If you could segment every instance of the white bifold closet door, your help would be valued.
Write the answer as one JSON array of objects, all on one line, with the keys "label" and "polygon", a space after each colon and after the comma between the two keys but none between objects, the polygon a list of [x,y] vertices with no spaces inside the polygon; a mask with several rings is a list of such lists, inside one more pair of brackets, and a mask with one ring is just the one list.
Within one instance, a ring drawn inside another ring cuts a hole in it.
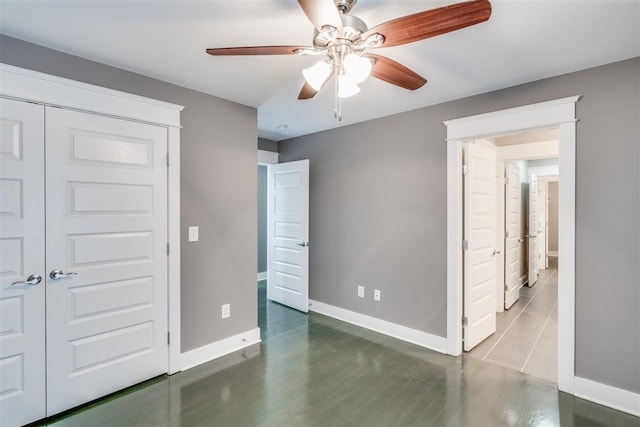
[{"label": "white bifold closet door", "polygon": [[[167,132],[165,128],[49,107],[46,116],[46,166],[47,340],[47,412],[51,415],[166,372],[168,367],[167,318]],[[55,281],[49,276],[56,269],[67,275]]]}]

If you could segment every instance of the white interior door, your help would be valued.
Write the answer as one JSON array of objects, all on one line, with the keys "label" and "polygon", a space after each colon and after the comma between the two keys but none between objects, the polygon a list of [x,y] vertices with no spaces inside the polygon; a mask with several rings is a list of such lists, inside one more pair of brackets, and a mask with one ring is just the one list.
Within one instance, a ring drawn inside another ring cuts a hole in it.
[{"label": "white interior door", "polygon": [[496,277],[496,251],[495,247],[496,237],[496,204],[495,200],[496,188],[496,149],[487,144],[476,142],[466,143],[464,158],[468,169],[464,181],[464,238],[469,246],[464,252],[464,316],[466,320],[464,331],[464,350],[468,351],[496,331],[495,285]]},{"label": "white interior door", "polygon": [[49,107],[46,111],[46,204],[47,296],[47,414],[51,415],[166,372],[168,368],[167,316],[167,169],[165,157],[167,152],[167,129],[155,126]]},{"label": "white interior door", "polygon": [[520,235],[522,223],[520,172],[519,166],[514,162],[510,162],[506,164],[506,172],[507,182],[505,196],[505,286],[504,293],[505,309],[509,308],[518,300],[521,286],[520,285]]},{"label": "white interior door", "polygon": [[528,241],[529,264],[528,271],[528,286],[533,286],[537,280],[539,272],[538,232],[538,177],[532,174],[529,178],[529,219],[528,230],[529,228]]},{"label": "white interior door", "polygon": [[308,276],[309,264],[308,259],[309,241],[309,159],[269,166],[268,189],[268,216],[267,259],[268,267],[267,298],[271,300],[304,312],[308,312]]},{"label": "white interior door", "polygon": [[0,98],[0,424],[8,426],[22,425],[46,417],[45,382],[45,294],[44,267],[45,263],[44,216],[44,108],[39,105]]},{"label": "white interior door", "polygon": [[538,182],[538,207],[537,211],[538,217],[537,240],[538,242],[538,253],[539,259],[538,266],[539,270],[545,269],[547,268],[546,255],[547,254],[546,247],[546,240],[547,206],[547,181],[543,181],[539,179]]}]

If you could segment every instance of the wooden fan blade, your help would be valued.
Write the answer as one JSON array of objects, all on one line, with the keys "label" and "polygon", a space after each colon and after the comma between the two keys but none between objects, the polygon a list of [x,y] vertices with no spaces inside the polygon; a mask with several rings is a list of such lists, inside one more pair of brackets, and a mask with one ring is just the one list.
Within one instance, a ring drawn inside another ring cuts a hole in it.
[{"label": "wooden fan blade", "polygon": [[395,61],[387,57],[375,54],[365,54],[364,56],[375,60],[375,62],[372,69],[371,76],[403,88],[411,90],[415,90],[423,86],[428,81],[411,70]]},{"label": "wooden fan blade", "polygon": [[[310,85],[305,81],[305,82],[301,91],[298,97],[299,100],[309,99],[314,97],[319,91],[320,90],[316,90]],[[329,79],[330,79],[331,75],[329,75],[322,84],[321,88],[319,89],[322,89]]]},{"label": "wooden fan blade", "polygon": [[299,100],[309,99],[314,97],[318,92],[306,82],[305,82],[301,91],[298,97]]},{"label": "wooden fan blade", "polygon": [[301,46],[251,46],[249,47],[240,47],[218,48],[214,48],[206,49],[206,52],[211,55],[218,56],[247,55],[294,55],[298,49],[313,49],[313,48]]},{"label": "wooden fan blade", "polygon": [[343,26],[340,14],[333,0],[298,0],[299,5],[316,29],[321,30],[323,26],[328,25],[335,27],[338,31],[339,34],[342,33]]},{"label": "wooden fan blade", "polygon": [[432,37],[487,21],[491,15],[491,3],[487,0],[474,0],[434,9],[398,18],[379,25],[371,29],[362,35],[362,40],[366,39],[369,35],[377,33],[383,35],[385,39],[382,47],[390,47],[409,43]]}]

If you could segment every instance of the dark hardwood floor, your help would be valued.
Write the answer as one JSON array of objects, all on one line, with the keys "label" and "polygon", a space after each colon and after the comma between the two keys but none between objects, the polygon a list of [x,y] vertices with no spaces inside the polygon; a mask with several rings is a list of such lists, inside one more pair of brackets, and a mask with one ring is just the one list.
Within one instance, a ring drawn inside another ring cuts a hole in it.
[{"label": "dark hardwood floor", "polygon": [[264,283],[260,283],[259,319],[263,343],[169,377],[158,378],[113,395],[51,421],[49,425],[62,426],[405,426],[640,426],[639,418],[558,392],[555,385],[524,373],[466,356],[450,357],[314,313],[307,315],[264,300]]}]

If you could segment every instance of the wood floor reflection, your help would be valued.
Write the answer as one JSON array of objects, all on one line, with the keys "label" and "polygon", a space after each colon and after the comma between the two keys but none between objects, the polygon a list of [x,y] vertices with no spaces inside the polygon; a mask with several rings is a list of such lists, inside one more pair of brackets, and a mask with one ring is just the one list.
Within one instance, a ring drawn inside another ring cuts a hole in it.
[{"label": "wood floor reflection", "polygon": [[505,425],[540,426],[585,426],[589,425],[638,426],[638,418],[558,392],[553,384],[521,372],[466,356],[450,357],[314,313],[306,315],[265,300],[263,283],[258,310],[263,343],[169,377],[162,377],[113,395],[50,422],[54,426],[402,426],[501,426]]}]

